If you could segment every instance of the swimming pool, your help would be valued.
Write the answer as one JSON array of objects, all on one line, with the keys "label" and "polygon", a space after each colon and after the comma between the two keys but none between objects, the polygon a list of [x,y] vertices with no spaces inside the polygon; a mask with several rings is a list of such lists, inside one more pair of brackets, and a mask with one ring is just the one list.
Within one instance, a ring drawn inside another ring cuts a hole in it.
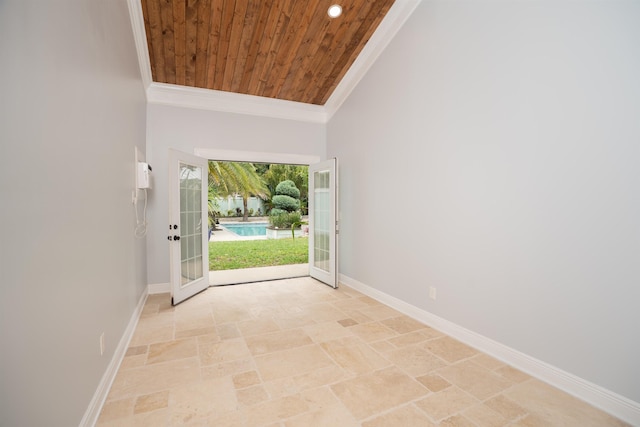
[{"label": "swimming pool", "polygon": [[220,225],[225,228],[229,231],[237,235],[242,236],[266,236],[266,228],[269,223],[243,223],[223,224]]}]

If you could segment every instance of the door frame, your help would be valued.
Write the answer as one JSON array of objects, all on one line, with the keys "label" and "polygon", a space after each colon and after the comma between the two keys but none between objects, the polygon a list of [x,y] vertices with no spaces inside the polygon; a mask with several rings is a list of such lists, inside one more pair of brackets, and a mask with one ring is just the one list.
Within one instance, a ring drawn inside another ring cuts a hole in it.
[{"label": "door frame", "polygon": [[[213,149],[205,148],[194,148],[194,155],[205,158],[209,160],[235,162],[264,163],[302,165],[309,166],[321,162],[321,157],[314,155],[263,152],[236,150]],[[265,278],[265,280],[273,280],[270,278]]]},{"label": "door frame", "polygon": [[290,164],[301,165],[309,165],[321,162],[321,156],[295,154],[262,152],[231,150],[214,149],[202,148],[197,148],[193,150],[196,156],[203,157],[210,160],[237,162],[264,163]]}]

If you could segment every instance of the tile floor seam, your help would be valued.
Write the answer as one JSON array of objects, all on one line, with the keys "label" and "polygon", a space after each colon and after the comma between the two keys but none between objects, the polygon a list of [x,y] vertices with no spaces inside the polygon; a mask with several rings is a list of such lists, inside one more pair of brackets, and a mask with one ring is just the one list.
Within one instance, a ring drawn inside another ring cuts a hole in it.
[{"label": "tile floor seam", "polygon": [[408,401],[385,410],[378,413],[376,413],[365,419],[363,419],[359,422],[362,424],[372,421],[376,419],[392,413],[404,407],[413,407],[420,411],[429,418],[432,423],[438,424],[436,421],[414,403],[424,398],[426,396],[421,396],[421,397]]},{"label": "tile floor seam", "polygon": [[[473,404],[472,404],[450,414],[440,420],[439,422],[442,422],[442,420],[447,419],[460,414],[472,407],[482,404],[483,404],[483,402],[465,390],[455,385],[452,385],[452,387],[456,387],[458,390],[462,392],[472,400],[473,400]],[[429,415],[432,419],[431,415]]]},{"label": "tile floor seam", "polygon": [[[119,406],[125,413],[110,412],[118,416],[118,426],[128,421],[165,417],[167,425],[174,425],[183,412],[176,412],[173,400],[167,406],[150,412],[133,413],[144,405],[153,405],[153,396],[168,392],[170,400],[175,387],[166,388],[167,379],[156,382],[160,389],[148,383],[147,373],[161,373],[164,366],[192,370],[183,384],[208,384],[229,388],[227,402],[236,402],[220,415],[205,408],[192,413],[193,421],[208,425],[225,425],[234,420],[244,426],[251,427],[247,417],[251,407],[297,395],[300,400],[321,390],[329,400],[315,407],[307,400],[309,406],[301,412],[263,425],[268,427],[295,425],[336,402],[361,425],[380,417],[420,414],[438,425],[433,416],[417,403],[440,394],[440,399],[431,399],[432,405],[448,396],[467,396],[459,407],[439,408],[433,414],[447,414],[439,419],[439,423],[459,421],[482,426],[482,420],[502,422],[506,427],[520,423],[558,422],[548,418],[556,416],[565,426],[626,425],[564,392],[548,385],[403,313],[400,313],[344,285],[337,291],[314,286],[318,284],[303,279],[205,292],[187,302],[187,304],[172,308],[168,294],[147,299],[130,345],[116,374],[122,377],[115,382],[105,402],[104,420],[107,421],[109,410],[118,411]],[[360,413],[372,413],[360,420],[336,392],[340,384],[368,384],[377,378],[394,378],[391,373],[414,385],[409,388],[426,392],[415,398],[411,393]],[[328,371],[304,370],[266,381],[255,357],[314,347],[314,353],[323,355]],[[264,333],[247,333],[255,325],[255,332],[261,329],[260,320],[273,323],[277,329],[266,334],[297,330],[311,342],[257,355],[252,353],[247,338],[265,335]],[[374,357],[386,366],[371,365],[371,368],[361,372],[342,365],[323,343],[338,342],[348,337],[347,343]],[[415,369],[410,364],[399,363],[403,350],[427,355],[443,365],[432,370],[415,358]],[[242,408],[237,391],[260,386],[268,399]],[[206,344],[230,343],[244,349],[240,353],[232,353],[228,359],[217,353],[219,347],[213,347],[213,363],[206,363]],[[311,336],[309,325],[338,323],[342,328],[329,328],[324,335]],[[255,379],[239,377],[238,381],[260,381],[237,389],[233,377],[255,371]],[[299,326],[286,327],[286,319],[278,318],[279,313],[293,313]],[[191,353],[183,347],[184,341],[195,340],[195,354],[187,357],[172,356]],[[344,332],[353,326],[370,325],[370,328],[360,328],[362,335],[355,334],[353,331],[345,337]],[[179,342],[182,344],[154,346],[154,360],[158,362],[147,364],[152,354],[152,344]],[[385,338],[367,342],[366,337],[375,337],[377,329]],[[339,323],[339,320],[352,319],[356,324],[348,327]],[[477,376],[487,382],[478,389],[474,379]],[[451,382],[440,375],[447,369],[451,371],[446,374],[457,381]],[[438,390],[437,378],[450,385]],[[545,410],[528,401],[532,395]],[[359,309],[348,310],[350,299]],[[548,399],[562,398],[562,405]],[[293,393],[287,392],[286,385],[291,383]],[[214,334],[205,333],[210,326]],[[238,325],[246,320],[244,329]],[[361,310],[376,318],[367,317]],[[216,317],[216,310],[224,310]],[[214,421],[225,419],[223,424]]]}]

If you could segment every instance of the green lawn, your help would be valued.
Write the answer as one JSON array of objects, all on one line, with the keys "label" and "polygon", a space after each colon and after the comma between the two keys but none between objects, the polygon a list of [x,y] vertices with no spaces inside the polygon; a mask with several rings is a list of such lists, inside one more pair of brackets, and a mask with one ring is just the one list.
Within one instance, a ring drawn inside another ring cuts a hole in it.
[{"label": "green lawn", "polygon": [[299,237],[294,240],[293,238],[257,240],[212,242],[209,243],[209,270],[225,270],[269,266],[308,263],[308,237]]}]

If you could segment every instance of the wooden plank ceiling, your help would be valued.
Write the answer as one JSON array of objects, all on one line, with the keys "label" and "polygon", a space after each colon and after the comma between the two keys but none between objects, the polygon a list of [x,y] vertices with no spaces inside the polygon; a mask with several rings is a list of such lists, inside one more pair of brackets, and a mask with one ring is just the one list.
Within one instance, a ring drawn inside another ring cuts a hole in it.
[{"label": "wooden plank ceiling", "polygon": [[[153,79],[157,82],[239,93],[320,105],[324,105],[392,5],[393,0],[141,0]],[[340,4],[344,12],[339,18],[331,19],[326,12],[332,4]]]}]

